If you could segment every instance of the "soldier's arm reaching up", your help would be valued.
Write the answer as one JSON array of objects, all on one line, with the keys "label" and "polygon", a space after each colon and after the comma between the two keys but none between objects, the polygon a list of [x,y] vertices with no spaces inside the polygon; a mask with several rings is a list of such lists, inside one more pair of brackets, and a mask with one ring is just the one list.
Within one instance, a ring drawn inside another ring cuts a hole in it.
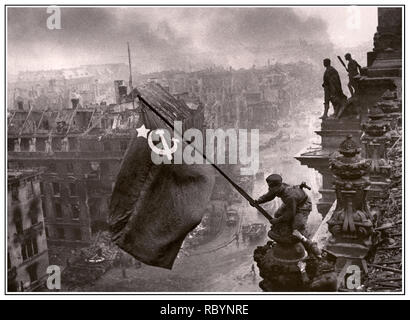
[{"label": "soldier's arm reaching up", "polygon": [[258,204],[262,204],[272,200],[276,197],[276,193],[271,190],[270,190],[265,194],[260,197],[260,198],[255,201]]}]

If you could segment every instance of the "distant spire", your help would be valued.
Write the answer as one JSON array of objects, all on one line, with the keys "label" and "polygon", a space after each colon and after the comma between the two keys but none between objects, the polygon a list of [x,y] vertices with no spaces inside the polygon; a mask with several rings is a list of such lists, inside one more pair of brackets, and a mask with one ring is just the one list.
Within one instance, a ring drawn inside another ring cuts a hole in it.
[{"label": "distant spire", "polygon": [[132,80],[132,69],[131,60],[130,49],[129,42],[127,42],[128,53],[129,67],[129,86],[131,91],[132,97],[133,108],[135,108],[134,101],[133,85]]}]

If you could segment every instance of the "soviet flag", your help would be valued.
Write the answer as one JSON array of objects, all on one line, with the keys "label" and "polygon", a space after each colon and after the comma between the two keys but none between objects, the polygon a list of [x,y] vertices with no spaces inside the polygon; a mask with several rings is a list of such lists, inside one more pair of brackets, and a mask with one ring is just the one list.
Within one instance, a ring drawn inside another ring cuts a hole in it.
[{"label": "soviet flag", "polygon": [[[201,221],[212,191],[214,181],[214,172],[210,165],[162,164],[158,165],[153,163],[151,159],[151,151],[146,138],[139,136],[135,133],[124,156],[111,198],[110,207],[109,223],[113,241],[121,248],[145,264],[171,269],[183,242],[188,233],[194,229]],[[147,102],[169,121],[189,119],[190,111],[186,105],[172,96],[160,86],[156,84],[149,84],[139,89],[141,94]],[[139,124],[151,130],[162,128],[169,129],[165,122],[140,102],[143,112],[140,113]]]}]

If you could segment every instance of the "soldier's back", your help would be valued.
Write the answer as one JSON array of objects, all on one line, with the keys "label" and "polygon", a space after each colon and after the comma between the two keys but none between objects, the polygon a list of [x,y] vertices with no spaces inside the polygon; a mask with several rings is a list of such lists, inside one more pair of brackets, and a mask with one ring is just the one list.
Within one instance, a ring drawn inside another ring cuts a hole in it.
[{"label": "soldier's back", "polygon": [[287,185],[285,188],[284,193],[284,197],[282,198],[289,199],[294,199],[299,203],[305,200],[306,200],[307,195],[306,194],[299,186],[293,186]]},{"label": "soldier's back", "polygon": [[354,60],[353,59],[349,61],[348,66],[348,70],[349,76],[354,76],[358,75],[358,63]]}]

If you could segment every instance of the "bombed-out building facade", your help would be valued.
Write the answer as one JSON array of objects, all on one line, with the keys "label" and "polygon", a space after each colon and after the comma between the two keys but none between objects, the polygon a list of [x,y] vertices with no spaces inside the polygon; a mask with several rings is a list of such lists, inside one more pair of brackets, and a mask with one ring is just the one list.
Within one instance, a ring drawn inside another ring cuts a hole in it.
[{"label": "bombed-out building facade", "polygon": [[40,287],[44,281],[49,263],[48,250],[41,192],[40,187],[42,170],[8,170],[7,217],[7,284],[8,291],[33,291]]},{"label": "bombed-out building facade", "polygon": [[[58,111],[39,111],[23,112],[17,111],[15,115],[16,122],[11,122],[9,128],[8,143],[9,147],[8,158],[9,167],[16,170],[35,167],[45,168],[41,181],[41,193],[49,241],[57,243],[86,243],[91,239],[92,222],[105,221],[106,217],[100,216],[107,204],[106,197],[111,189],[111,182],[119,165],[122,155],[126,149],[129,138],[127,134],[117,133],[115,137],[107,140],[100,138],[105,122],[100,120],[103,110],[87,109],[78,110],[70,109]],[[16,124],[19,117],[25,118],[20,127]],[[99,123],[99,128],[92,127],[92,121]]]},{"label": "bombed-out building facade", "polygon": [[127,76],[128,68],[125,64],[118,63],[116,64],[90,65],[79,66],[81,67],[54,70],[20,71],[14,78],[9,80],[7,91],[7,110],[28,110],[32,108],[40,110],[48,108],[55,110],[68,108],[70,104],[70,100],[74,98],[79,99],[82,105],[103,104],[115,103],[115,98],[114,89],[111,82],[113,78],[121,79]]},{"label": "bombed-out building facade", "polygon": [[[105,228],[108,215],[108,206],[112,188],[120,166],[121,160],[137,127],[138,115],[131,102],[121,101],[118,105],[83,107],[77,99],[72,99],[71,108],[59,110],[13,110],[8,120],[8,169],[21,170],[32,168],[44,168],[40,184],[42,203],[49,243],[57,245],[85,245],[89,243],[94,233]],[[192,125],[197,124],[202,130],[201,116],[192,119]],[[157,84],[151,84],[151,87],[164,91]],[[190,109],[186,107],[185,111],[190,115]],[[178,104],[183,106],[181,100]]]}]

